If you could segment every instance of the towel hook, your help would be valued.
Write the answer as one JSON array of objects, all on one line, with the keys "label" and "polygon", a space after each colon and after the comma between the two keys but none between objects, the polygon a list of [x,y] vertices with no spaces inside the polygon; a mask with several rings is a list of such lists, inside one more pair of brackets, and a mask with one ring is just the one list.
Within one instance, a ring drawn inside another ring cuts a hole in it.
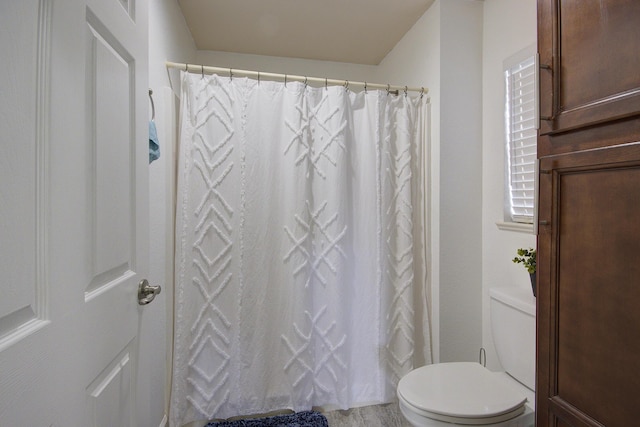
[{"label": "towel hook", "polygon": [[485,367],[486,367],[486,352],[484,348],[482,347],[481,346],[479,353],[479,363]]},{"label": "towel hook", "polygon": [[148,91],[151,104],[152,112],[152,122],[155,118],[155,109],[153,97],[152,98],[153,93],[152,89],[148,89],[150,90]]}]

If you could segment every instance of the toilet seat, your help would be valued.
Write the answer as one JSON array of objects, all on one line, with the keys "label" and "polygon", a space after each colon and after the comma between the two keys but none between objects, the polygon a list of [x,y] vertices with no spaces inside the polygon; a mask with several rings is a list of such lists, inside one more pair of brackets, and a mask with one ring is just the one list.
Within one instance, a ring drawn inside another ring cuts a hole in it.
[{"label": "toilet seat", "polygon": [[457,363],[443,363],[424,366],[411,372],[400,380],[397,390],[399,399],[406,409],[421,416],[446,422],[467,425],[483,425],[503,422],[522,414],[525,410],[526,397],[518,390],[477,363],[461,362]]}]

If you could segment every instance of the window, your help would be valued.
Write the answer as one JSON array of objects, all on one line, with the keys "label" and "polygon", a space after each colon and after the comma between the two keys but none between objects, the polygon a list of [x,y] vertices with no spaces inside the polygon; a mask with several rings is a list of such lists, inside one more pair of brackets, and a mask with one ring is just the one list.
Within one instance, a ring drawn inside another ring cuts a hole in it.
[{"label": "window", "polygon": [[507,162],[506,179],[507,183],[506,194],[506,220],[511,222],[532,224],[535,210],[535,200],[537,149],[537,59],[535,47],[529,47],[505,61],[505,112],[506,126],[505,130],[506,138]]}]

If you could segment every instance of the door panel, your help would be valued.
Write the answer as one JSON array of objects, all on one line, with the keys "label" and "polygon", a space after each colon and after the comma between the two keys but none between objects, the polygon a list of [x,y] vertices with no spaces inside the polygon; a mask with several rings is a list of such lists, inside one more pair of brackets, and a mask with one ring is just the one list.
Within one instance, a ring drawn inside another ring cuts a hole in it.
[{"label": "door panel", "polygon": [[[132,342],[118,354],[116,358],[95,378],[87,388],[88,399],[87,403],[88,418],[93,426],[100,427],[123,426],[135,426],[134,409],[132,405],[134,400],[135,379],[133,363],[135,356]],[[119,408],[116,412],[113,408]]]},{"label": "door panel", "polygon": [[91,205],[87,212],[91,225],[93,263],[93,277],[87,289],[87,299],[106,287],[117,285],[131,275],[135,269],[130,258],[135,252],[135,242],[131,227],[135,222],[134,200],[135,188],[131,179],[132,157],[135,147],[134,131],[130,117],[135,104],[133,97],[134,77],[131,55],[120,46],[116,38],[100,25],[93,14],[87,14],[88,46],[87,58],[88,102],[86,116],[91,152],[92,174],[88,178],[91,183]]},{"label": "door panel", "polygon": [[637,116],[640,104],[640,75],[636,72],[640,65],[637,41],[640,37],[640,26],[636,25],[640,17],[640,3],[635,0],[610,0],[595,2],[587,2],[580,0],[538,0],[538,46],[540,58],[540,109],[541,117],[549,118],[540,122],[540,135],[551,134],[595,125],[608,121]]},{"label": "door panel", "polygon": [[149,413],[149,369],[140,362],[141,324],[154,325],[145,318],[147,311],[137,303],[137,284],[148,275],[148,238],[147,11],[147,1],[91,0],[30,0],[0,4],[0,53],[11,60],[0,72],[0,89],[3,101],[0,110],[0,208],[2,213],[0,263],[0,425],[17,426],[147,426],[163,416]]},{"label": "door panel", "polygon": [[562,243],[559,249],[558,305],[560,309],[558,319],[557,381],[558,393],[564,400],[605,425],[623,425],[637,398],[634,391],[640,389],[640,371],[637,365],[637,357],[640,352],[640,312],[637,308],[640,292],[637,279],[640,275],[640,264],[637,259],[640,248],[640,234],[637,230],[636,214],[640,208],[640,166],[590,170],[560,174],[558,183],[561,194],[559,205],[559,238]]},{"label": "door panel", "polygon": [[[48,323],[46,319],[47,302],[44,296],[46,292],[46,257],[44,243],[44,218],[46,206],[47,189],[45,180],[47,175],[47,161],[45,141],[47,105],[33,100],[43,101],[44,95],[44,76],[47,72],[46,47],[38,43],[39,39],[47,39],[49,33],[48,22],[51,8],[39,9],[37,0],[10,3],[2,6],[8,13],[0,13],[0,37],[3,41],[0,52],[4,58],[16,58],[0,68],[0,100],[0,139],[0,209],[2,220],[0,224],[0,241],[2,245],[0,260],[2,295],[0,299],[0,352]],[[16,55],[22,51],[28,51],[32,55]],[[32,82],[35,74],[37,82]]]},{"label": "door panel", "polygon": [[540,425],[552,425],[556,416],[571,425],[600,426],[633,425],[640,379],[637,357],[640,352],[640,313],[637,309],[640,298],[639,275],[640,232],[637,221],[637,213],[640,209],[640,143],[635,143],[541,159],[540,218],[550,224],[541,226],[539,237],[540,256],[538,266],[540,283],[549,283],[539,289],[537,418]]},{"label": "door panel", "polygon": [[[633,0],[609,0],[605,2],[588,2],[572,0],[560,0],[559,32],[561,77],[562,81],[560,97],[560,104],[563,110],[572,110],[586,105],[595,101],[602,100],[640,88],[640,80],[636,73],[628,72],[640,68],[640,57],[629,54],[628,50],[635,46],[640,36],[640,29],[632,17],[640,17],[640,3]],[[620,66],[610,68],[610,64],[619,64]],[[620,46],[620,49],[611,49],[611,46]]]}]

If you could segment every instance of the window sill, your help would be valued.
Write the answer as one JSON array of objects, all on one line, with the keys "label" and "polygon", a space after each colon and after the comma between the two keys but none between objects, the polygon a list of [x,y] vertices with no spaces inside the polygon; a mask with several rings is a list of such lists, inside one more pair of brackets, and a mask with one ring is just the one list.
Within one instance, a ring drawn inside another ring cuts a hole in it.
[{"label": "window sill", "polygon": [[511,231],[530,234],[534,234],[533,224],[520,223],[510,222],[496,222],[496,226],[501,230],[506,231]]}]

